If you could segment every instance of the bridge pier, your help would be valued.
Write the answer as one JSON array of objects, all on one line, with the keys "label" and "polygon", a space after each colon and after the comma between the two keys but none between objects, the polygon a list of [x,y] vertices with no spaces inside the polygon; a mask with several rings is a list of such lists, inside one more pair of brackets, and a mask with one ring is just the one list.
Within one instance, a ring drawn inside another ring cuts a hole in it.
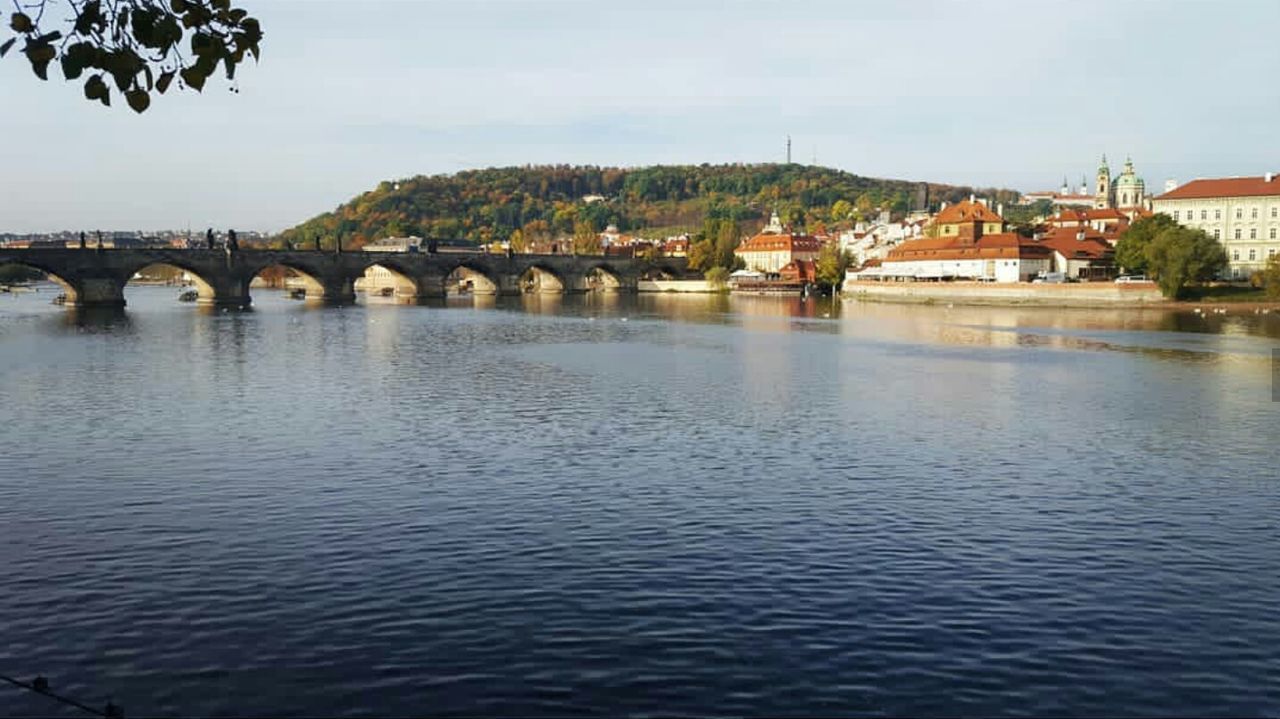
[{"label": "bridge pier", "polygon": [[108,276],[101,277],[81,277],[63,280],[62,284],[66,292],[66,305],[80,308],[93,307],[124,307],[126,303],[123,292],[127,279]]},{"label": "bridge pier", "polygon": [[313,295],[309,287],[306,299],[311,300],[315,299],[325,304],[338,305],[355,304],[354,279],[344,276],[336,277],[326,277],[321,280],[321,290],[318,296]]}]

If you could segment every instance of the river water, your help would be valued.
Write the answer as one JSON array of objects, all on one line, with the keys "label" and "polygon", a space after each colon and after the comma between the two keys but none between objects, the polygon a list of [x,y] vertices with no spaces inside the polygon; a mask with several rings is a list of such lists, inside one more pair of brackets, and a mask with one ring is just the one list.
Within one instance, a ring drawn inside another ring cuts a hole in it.
[{"label": "river water", "polygon": [[[252,312],[210,312],[175,302],[173,288],[130,288],[124,313],[73,313],[47,304],[52,292],[0,298],[0,674],[49,677],[55,689],[98,706],[110,697],[131,715],[1107,715],[1275,715],[1280,712],[1280,402],[1273,401],[1273,353],[1280,349],[1280,314],[967,308],[699,296],[524,298],[321,309],[258,290]],[[63,707],[0,684],[0,715],[46,715]]]}]

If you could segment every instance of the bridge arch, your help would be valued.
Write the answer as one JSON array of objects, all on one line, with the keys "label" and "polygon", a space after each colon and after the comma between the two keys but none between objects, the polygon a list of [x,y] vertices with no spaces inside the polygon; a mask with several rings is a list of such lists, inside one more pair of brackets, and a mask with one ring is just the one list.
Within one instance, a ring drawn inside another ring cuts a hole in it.
[{"label": "bridge arch", "polygon": [[324,283],[316,273],[295,263],[283,261],[270,261],[257,266],[244,280],[244,296],[248,297],[250,288],[277,289],[285,291],[289,297],[311,300],[322,300],[328,298]]},{"label": "bridge arch", "polygon": [[[196,288],[198,301],[203,304],[216,302],[219,298],[219,293],[215,285],[203,276],[201,272],[194,267],[180,261],[172,261],[167,258],[163,260],[145,263],[133,268],[127,268],[125,285],[147,278],[148,270],[157,270],[161,268],[168,268],[179,272],[177,284],[185,286],[188,280]],[[157,271],[154,275],[159,276],[167,273]]]},{"label": "bridge arch", "polygon": [[682,275],[681,271],[664,263],[647,266],[640,275],[641,280],[666,280],[679,279]]},{"label": "bridge arch", "polygon": [[446,295],[461,294],[488,295],[498,295],[501,286],[499,279],[482,266],[466,262],[462,262],[452,267],[446,275],[445,280],[445,287]]},{"label": "bridge arch", "polygon": [[387,258],[370,259],[364,266],[359,277],[354,280],[354,290],[364,292],[366,297],[391,296],[402,299],[414,299],[421,296],[423,288],[413,274],[392,256]]},{"label": "bridge arch", "polygon": [[[41,273],[60,287],[63,295],[68,306],[76,304],[80,299],[78,290],[76,285],[41,263],[9,258],[0,258],[0,269],[7,267],[19,267]],[[0,284],[8,284],[8,282],[0,281]]]},{"label": "bridge arch", "polygon": [[617,291],[623,287],[623,276],[611,265],[607,263],[596,263],[588,268],[585,279],[586,285],[584,289],[588,291]]},{"label": "bridge arch", "polygon": [[567,284],[564,277],[548,266],[538,263],[528,267],[519,277],[519,288],[522,293],[546,293],[555,294],[564,293],[567,288]]}]

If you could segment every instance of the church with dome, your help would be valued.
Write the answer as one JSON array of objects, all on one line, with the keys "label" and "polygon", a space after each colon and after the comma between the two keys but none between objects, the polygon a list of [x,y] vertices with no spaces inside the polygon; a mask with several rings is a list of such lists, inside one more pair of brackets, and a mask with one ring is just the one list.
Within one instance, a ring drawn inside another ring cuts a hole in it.
[{"label": "church with dome", "polygon": [[1131,159],[1127,159],[1121,174],[1113,178],[1104,154],[1097,172],[1094,198],[1094,209],[1114,209],[1128,214],[1138,211],[1150,209],[1150,198],[1146,193],[1144,180],[1137,176]]}]

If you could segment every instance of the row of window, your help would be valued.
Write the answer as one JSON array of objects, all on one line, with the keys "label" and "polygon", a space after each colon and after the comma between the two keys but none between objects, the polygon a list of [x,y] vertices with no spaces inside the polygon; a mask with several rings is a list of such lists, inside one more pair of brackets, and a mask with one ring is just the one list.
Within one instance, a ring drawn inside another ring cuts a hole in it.
[{"label": "row of window", "polygon": [[[1185,221],[1194,221],[1195,210],[1187,210],[1183,212],[1175,210],[1171,213],[1174,220],[1184,219],[1179,215],[1185,215]],[[1274,206],[1270,208],[1270,217],[1273,219],[1280,217],[1280,207]],[[1253,207],[1251,210],[1251,219],[1258,219],[1260,215],[1259,208]],[[1244,219],[1243,212],[1243,208],[1235,208],[1235,219]],[[1203,209],[1199,211],[1200,220],[1208,220],[1208,210]],[[1214,220],[1222,220],[1222,209],[1214,209]]]},{"label": "row of window", "polygon": [[[1256,261],[1258,258],[1258,251],[1255,249],[1248,249],[1248,261]],[[1239,261],[1241,257],[1240,249],[1232,250],[1231,257],[1231,261]],[[1274,257],[1277,253],[1276,248],[1269,248],[1267,254],[1268,258]]]},{"label": "row of window", "polygon": [[[1249,229],[1249,235],[1248,239],[1254,240],[1258,239],[1258,232],[1256,228]],[[1234,230],[1234,235],[1233,239],[1238,240],[1243,240],[1241,227]],[[1277,239],[1277,228],[1269,228],[1269,239],[1273,240]],[[1221,239],[1221,228],[1213,228],[1213,238],[1219,240]]]}]

